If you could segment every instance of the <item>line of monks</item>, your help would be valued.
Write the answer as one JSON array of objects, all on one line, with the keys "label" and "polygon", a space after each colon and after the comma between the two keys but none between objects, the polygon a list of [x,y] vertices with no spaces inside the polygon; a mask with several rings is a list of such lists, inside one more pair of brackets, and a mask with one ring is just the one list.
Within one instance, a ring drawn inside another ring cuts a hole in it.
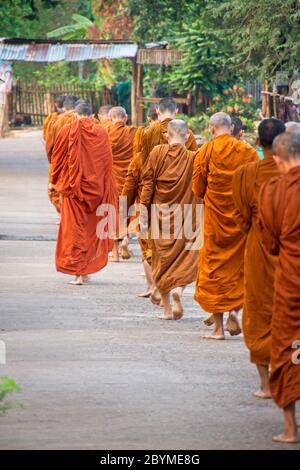
[{"label": "line of monks", "polygon": [[[112,263],[131,257],[128,244],[133,225],[140,245],[147,287],[142,295],[163,308],[162,320],[180,320],[183,316],[182,294],[186,285],[196,281],[195,301],[209,314],[203,322],[214,329],[205,339],[224,340],[226,330],[233,336],[241,333],[238,312],[243,309],[242,325],[245,342],[250,352],[250,361],[256,365],[261,384],[254,396],[261,399],[273,398],[284,414],[284,432],[272,438],[277,442],[293,443],[298,441],[295,405],[300,396],[300,125],[295,123],[286,124],[276,119],[263,119],[258,128],[258,145],[263,149],[263,159],[259,158],[255,148],[242,140],[240,123],[221,111],[210,118],[211,140],[198,148],[195,137],[185,122],[176,118],[177,106],[172,98],[163,98],[157,107],[151,107],[147,115],[148,125],[136,129],[127,125],[127,114],[123,108],[106,106],[101,108],[96,119],[89,103],[71,96],[57,98],[55,111],[45,121],[44,136],[49,166],[49,198],[60,215],[56,254],[57,271],[76,276],[72,284],[81,285],[89,280],[89,275],[98,271],[107,264],[110,251]],[[127,201],[126,207],[136,207],[135,217],[126,209],[126,232],[118,224],[118,199]],[[200,251],[193,248],[199,226],[197,218],[200,205],[204,206],[203,241]],[[163,228],[168,223],[171,236],[164,237]],[[165,207],[174,207],[172,218]],[[225,326],[223,319],[225,312],[228,316]],[[153,236],[154,227],[159,236]]]}]

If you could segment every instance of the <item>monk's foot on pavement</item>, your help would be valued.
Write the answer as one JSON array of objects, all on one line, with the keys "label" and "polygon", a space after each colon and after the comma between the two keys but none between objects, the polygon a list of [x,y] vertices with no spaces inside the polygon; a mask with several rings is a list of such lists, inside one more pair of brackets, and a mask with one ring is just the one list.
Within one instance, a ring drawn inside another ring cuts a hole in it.
[{"label": "monk's foot on pavement", "polygon": [[149,298],[151,296],[152,292],[153,289],[150,289],[140,294],[138,294],[138,297],[141,298]]},{"label": "monk's foot on pavement", "polygon": [[214,323],[214,316],[213,314],[209,314],[203,321],[203,323],[207,326],[212,326]]},{"label": "monk's foot on pavement", "polygon": [[169,321],[174,320],[173,314],[171,310],[167,312],[163,312],[165,313],[160,317],[158,317],[162,320],[166,320]]},{"label": "monk's foot on pavement", "polygon": [[150,298],[151,302],[155,305],[160,305],[161,299],[160,293],[159,292],[157,288],[158,287],[155,287],[152,292],[150,296]]},{"label": "monk's foot on pavement", "polygon": [[282,434],[277,435],[273,436],[272,440],[275,442],[282,443],[293,444],[297,444],[299,441],[297,435],[282,433]]},{"label": "monk's foot on pavement", "polygon": [[203,339],[214,340],[225,340],[225,335],[220,334],[216,334],[212,333],[213,334],[207,335],[202,336]]},{"label": "monk's foot on pavement", "polygon": [[86,283],[90,282],[91,280],[91,276],[87,275],[83,275],[85,276],[82,276],[83,282]]},{"label": "monk's foot on pavement", "polygon": [[172,295],[173,301],[173,305],[172,309],[173,315],[174,320],[180,320],[183,316],[183,307],[181,301],[181,296],[176,292],[175,291]]},{"label": "monk's foot on pavement", "polygon": [[131,254],[128,248],[128,244],[126,243],[122,244],[121,245],[120,252],[122,259],[127,260],[131,258]]},{"label": "monk's foot on pavement", "polygon": [[262,399],[271,399],[272,397],[271,392],[268,390],[261,390],[261,389],[257,391],[253,394],[254,397]]},{"label": "monk's foot on pavement", "polygon": [[233,311],[228,313],[230,314],[229,315],[226,323],[225,330],[229,332],[231,336],[235,336],[240,335],[242,331],[241,328],[238,318],[237,313]]},{"label": "monk's foot on pavement", "polygon": [[83,285],[83,277],[81,276],[76,276],[74,280],[70,281],[70,283],[68,284],[75,285]]}]

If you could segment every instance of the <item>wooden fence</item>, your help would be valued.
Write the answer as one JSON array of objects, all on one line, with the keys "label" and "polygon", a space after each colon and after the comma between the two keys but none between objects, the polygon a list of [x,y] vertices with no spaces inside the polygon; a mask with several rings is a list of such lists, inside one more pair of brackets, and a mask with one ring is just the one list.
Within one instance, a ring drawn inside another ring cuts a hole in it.
[{"label": "wooden fence", "polygon": [[117,101],[113,93],[107,88],[99,88],[95,86],[91,86],[74,84],[56,85],[47,90],[43,87],[32,84],[28,84],[18,81],[14,86],[12,92],[9,96],[9,121],[12,126],[27,125],[41,126],[45,118],[50,112],[54,110],[54,100],[56,96],[71,94],[91,102],[95,114],[101,106],[109,104],[116,105]]}]

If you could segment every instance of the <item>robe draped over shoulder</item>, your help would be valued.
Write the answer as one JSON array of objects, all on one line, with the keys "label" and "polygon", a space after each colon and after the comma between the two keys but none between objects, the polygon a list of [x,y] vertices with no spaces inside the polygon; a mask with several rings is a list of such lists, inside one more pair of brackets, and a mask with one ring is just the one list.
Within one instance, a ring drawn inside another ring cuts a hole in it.
[{"label": "robe draped over shoulder", "polygon": [[243,305],[244,292],[243,279],[244,253],[246,237],[235,222],[233,215],[235,209],[232,194],[232,178],[235,171],[242,165],[258,160],[258,155],[255,149],[248,144],[234,139],[231,135],[224,134],[203,145],[197,153],[195,158],[193,178],[193,190],[196,196],[204,200],[204,244],[200,251],[195,298],[203,309],[211,313],[221,313],[239,308]]},{"label": "robe draped over shoulder", "polygon": [[263,238],[266,248],[273,254],[278,254],[279,258],[275,273],[274,296],[271,336],[271,373],[270,380],[271,392],[274,400],[279,407],[284,408],[293,402],[300,400],[300,367],[299,363],[300,355],[299,349],[300,329],[300,166],[297,166],[281,177],[270,180],[262,186],[260,194],[259,216],[262,226]]},{"label": "robe draped over shoulder", "polygon": [[247,236],[245,252],[244,277],[244,283],[245,289],[243,311],[243,331],[245,343],[250,351],[250,361],[259,365],[268,365],[270,361],[271,333],[271,325],[274,289],[274,279],[277,256],[271,255],[265,247],[263,243],[258,216],[258,197],[260,189],[263,183],[279,175],[277,167],[272,155],[268,155],[261,161],[241,166],[235,173],[233,177],[233,197],[236,208],[233,216],[241,229]]}]

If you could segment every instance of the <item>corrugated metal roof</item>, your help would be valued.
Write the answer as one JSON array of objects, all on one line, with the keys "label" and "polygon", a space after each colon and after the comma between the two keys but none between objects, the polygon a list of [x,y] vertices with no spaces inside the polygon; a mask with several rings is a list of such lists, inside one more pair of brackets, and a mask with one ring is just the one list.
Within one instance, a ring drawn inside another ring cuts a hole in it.
[{"label": "corrugated metal roof", "polygon": [[40,43],[42,42],[16,43],[6,39],[0,40],[0,59],[3,60],[35,62],[77,61],[82,61],[96,59],[133,58],[137,55],[138,45],[134,43],[115,42],[109,43],[110,42],[101,43],[97,42],[93,43],[82,43],[78,42],[64,43]]}]

